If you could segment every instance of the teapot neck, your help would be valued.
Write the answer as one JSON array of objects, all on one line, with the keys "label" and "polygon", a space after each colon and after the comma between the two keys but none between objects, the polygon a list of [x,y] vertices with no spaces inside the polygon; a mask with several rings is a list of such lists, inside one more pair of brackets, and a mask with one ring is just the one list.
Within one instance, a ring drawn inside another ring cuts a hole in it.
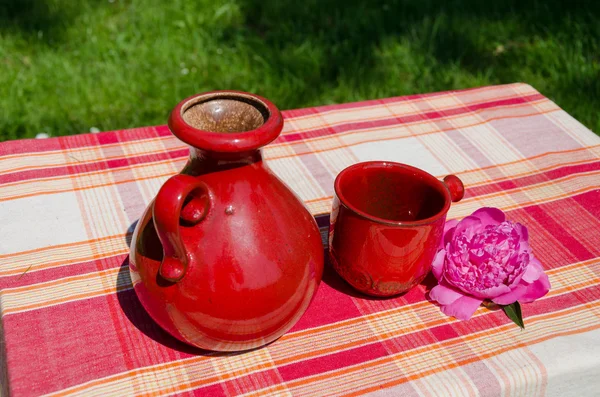
[{"label": "teapot neck", "polygon": [[245,153],[237,153],[233,156],[224,157],[221,152],[217,155],[198,148],[191,147],[189,159],[183,171],[186,174],[195,176],[205,174],[211,172],[219,171],[247,166],[256,164],[262,166],[263,158],[261,149],[255,150]]}]

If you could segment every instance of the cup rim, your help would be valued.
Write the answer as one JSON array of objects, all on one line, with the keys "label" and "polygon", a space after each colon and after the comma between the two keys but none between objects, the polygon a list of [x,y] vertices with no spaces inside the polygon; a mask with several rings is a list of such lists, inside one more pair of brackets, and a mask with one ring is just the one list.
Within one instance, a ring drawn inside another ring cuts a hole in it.
[{"label": "cup rim", "polygon": [[[371,221],[381,224],[403,227],[408,227],[419,226],[433,223],[446,215],[450,207],[452,201],[450,192],[447,186],[441,181],[434,176],[423,170],[406,164],[389,161],[367,161],[357,163],[350,166],[341,171],[336,177],[334,184],[335,193],[340,203],[353,212],[362,217]],[[412,172],[420,176],[426,181],[436,188],[444,197],[444,206],[435,214],[427,218],[414,221],[398,221],[377,217],[361,210],[349,203],[342,192],[340,186],[342,180],[344,176],[356,168],[401,168]]]}]

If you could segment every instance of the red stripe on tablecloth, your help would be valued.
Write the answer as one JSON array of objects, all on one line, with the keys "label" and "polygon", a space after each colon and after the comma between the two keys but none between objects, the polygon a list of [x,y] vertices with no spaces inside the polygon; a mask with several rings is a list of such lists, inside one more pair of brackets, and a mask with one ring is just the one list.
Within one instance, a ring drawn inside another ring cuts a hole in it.
[{"label": "red stripe on tablecloth", "polygon": [[[72,149],[78,148],[93,147],[119,141],[123,142],[128,141],[143,140],[172,135],[166,124],[160,126],[142,127],[123,130],[108,131],[95,134],[86,133],[82,134],[43,139],[25,139],[2,142],[0,145],[0,156],[20,154],[26,154],[41,153],[49,151],[59,151],[65,147]],[[118,134],[119,138],[115,138]]]},{"label": "red stripe on tablecloth", "polygon": [[[2,319],[4,327],[4,337],[7,348],[7,362],[10,381],[10,395],[41,395],[87,381],[127,370],[122,356],[114,353],[121,350],[110,320],[109,309],[104,299],[91,299],[84,301],[80,301],[14,316],[7,316]],[[86,322],[82,313],[94,313],[94,322]],[[52,340],[52,344],[40,343],[41,340],[47,341]]]},{"label": "red stripe on tablecloth", "polygon": [[[85,317],[70,315],[76,312],[100,313],[100,320],[108,321],[110,306],[107,301],[116,299],[124,310],[113,313],[120,317],[121,333],[129,338],[137,337],[128,347],[136,350],[137,361],[135,366],[140,367],[191,357],[194,351],[163,332],[148,316],[135,298],[134,292],[130,290],[104,299],[95,298],[4,317],[5,332],[11,339],[6,343],[13,347],[8,353],[11,376],[16,393],[21,384],[39,384],[39,394],[81,383],[93,379],[125,371],[123,362],[115,363],[111,353],[116,348],[109,345],[118,343],[118,332],[106,324],[98,323],[90,324],[85,322]],[[523,305],[525,317],[537,314],[553,312],[600,299],[600,285],[590,287],[539,301],[532,305]],[[315,358],[312,366],[317,374],[330,365],[332,370],[338,361],[340,368],[350,365],[362,355],[369,360],[377,358],[382,352],[375,347],[379,342],[375,340],[359,341],[370,346],[356,347],[336,353],[337,360],[330,361],[326,358]],[[425,328],[409,334],[404,333],[381,343],[392,353],[435,343],[437,338],[429,329]],[[509,322],[502,313],[496,312],[473,318],[469,323],[456,322],[451,325],[459,335],[467,335],[479,331],[485,331]],[[53,352],[44,351],[45,345],[35,352],[36,359],[49,364],[45,373],[33,370],[37,363],[24,351],[35,345],[35,341],[41,334],[53,337],[56,342],[52,349],[63,352],[57,355]],[[287,380],[305,376],[310,369],[305,362],[286,364],[283,377]],[[330,313],[329,300],[314,301],[309,310],[313,312],[326,310]],[[31,373],[27,381],[18,381],[21,373]],[[77,368],[84,372],[77,375],[63,369]],[[169,357],[169,348],[173,349],[174,358]],[[332,299],[343,294],[338,292],[331,295]],[[85,348],[86,355],[77,354]],[[104,332],[95,332],[101,327]],[[278,360],[274,357],[276,365]]]},{"label": "red stripe on tablecloth", "polygon": [[32,268],[25,272],[0,278],[0,290],[7,288],[13,288],[37,284],[68,277],[82,275],[95,272],[99,270],[105,270],[117,268],[122,266],[128,254],[120,254],[113,256],[108,256],[104,258],[55,267],[39,270]]},{"label": "red stripe on tablecloth", "polygon": [[[593,285],[586,288],[542,299],[530,304],[521,304],[525,326],[527,327],[527,318],[542,314],[556,312],[574,307],[581,304],[589,303],[600,300],[600,285]],[[474,317],[467,322],[456,322],[452,323],[453,330],[460,336],[465,336],[476,332],[485,331],[504,324],[510,324],[511,320],[500,310],[495,310],[492,317],[491,315]]]},{"label": "red stripe on tablecloth", "polygon": [[597,219],[600,220],[600,182],[597,190],[592,191],[579,195],[573,197],[573,201],[574,200],[584,208],[592,215]]},{"label": "red stripe on tablecloth", "polygon": [[[466,193],[466,197],[472,197],[476,195],[488,194],[496,192],[503,191],[503,190],[493,186],[493,185],[499,182],[492,182],[489,184],[476,186],[476,187],[471,189],[467,189]],[[119,170],[128,171],[126,166],[120,166],[121,161],[114,163],[116,168],[109,169],[109,170],[92,171],[89,173],[102,173],[111,172],[114,170]],[[585,167],[585,161],[580,164],[571,166],[567,165],[563,167],[558,167],[564,170],[557,173],[563,172],[567,175],[569,171],[565,171],[570,169],[575,170],[571,172],[578,171],[578,167]],[[178,153],[182,155],[177,157],[177,153],[173,154],[173,158],[170,160],[180,160],[186,157],[186,155],[182,149],[180,153]],[[115,181],[118,183],[135,182],[137,179],[122,180],[120,179]],[[34,195],[35,194],[31,193],[23,196],[9,197],[4,199],[12,199]],[[558,178],[560,176],[549,171],[543,171],[549,174],[554,178]],[[67,190],[59,190],[57,191],[49,191],[43,193],[48,194],[62,192]],[[532,177],[539,174],[536,172],[532,172],[527,176]],[[67,173],[74,166],[68,165],[70,166],[64,167],[67,169]],[[104,185],[93,185],[91,186],[87,186],[84,188],[91,188]],[[142,164],[145,163],[143,159],[141,159],[138,161]],[[503,183],[506,176],[502,175]],[[535,181],[533,178],[530,182],[531,183]],[[25,181],[23,180],[19,180],[19,183]],[[529,159],[524,159],[521,161],[526,161]],[[48,178],[54,178],[53,176]],[[60,178],[61,176],[55,177]],[[490,189],[489,186],[492,186]],[[539,156],[535,156],[536,158]]]},{"label": "red stripe on tablecloth", "polygon": [[[507,212],[508,219],[524,223],[531,230],[539,227],[553,235],[555,239],[545,241],[546,245],[542,251],[536,244],[531,245],[535,254],[549,268],[560,267],[581,256],[573,256],[571,260],[566,259],[562,262],[551,262],[547,255],[557,248],[563,249],[562,241],[568,241],[572,243],[564,246],[569,252],[573,245],[583,247],[563,228],[558,225],[548,216],[546,211],[550,211],[555,202],[546,204],[546,210],[535,208],[530,211],[527,209],[533,207],[522,207]],[[5,277],[0,277],[0,288],[16,287],[45,282],[73,275],[91,272],[97,267],[96,261],[103,261],[103,269],[117,268],[127,255],[120,254],[93,261],[81,262],[42,270],[30,269],[24,274],[21,273]],[[342,319],[355,314],[355,308],[350,299],[357,294],[342,280],[335,273],[328,265],[322,278],[334,288],[344,292],[345,299],[337,298],[329,303],[336,309],[326,313],[314,313],[315,318],[331,316]],[[595,216],[600,220],[600,189],[594,191],[559,199],[563,201],[573,199]],[[407,303],[414,303],[416,298],[415,289],[400,298]],[[327,226],[329,221],[329,215],[317,216],[317,223],[323,227]],[[311,321],[306,316],[297,323],[294,329],[302,329],[305,321]],[[582,248],[584,254],[580,257],[589,258],[591,254],[587,249]],[[373,302],[380,306],[393,301],[387,300]],[[317,295],[316,299],[327,300],[331,297]],[[560,245],[560,247],[548,244],[552,242]],[[313,327],[310,323],[305,327]],[[541,211],[542,215],[535,217]],[[538,224],[530,224],[534,221]]]},{"label": "red stripe on tablecloth", "polygon": [[[455,333],[462,337],[479,332],[488,332],[496,328],[501,325],[512,323],[500,309],[495,311],[486,311],[484,315],[475,316],[467,322],[455,321],[450,324],[443,324],[427,329],[423,329],[416,332],[403,334],[398,336],[381,342],[389,352],[389,354],[393,354],[446,340],[452,338],[438,339],[439,335],[443,335],[443,331],[435,332],[431,330],[440,327],[446,327],[450,325]],[[523,304],[522,307],[525,325],[527,326],[527,318],[536,315],[556,312],[576,306],[582,303],[588,303],[596,301],[600,299],[600,286],[594,285],[579,291],[579,294],[569,293],[552,297],[537,301],[533,304]],[[478,355],[474,354],[474,358]]]},{"label": "red stripe on tablecloth", "polygon": [[[571,234],[549,215],[549,206],[553,206],[553,203],[547,203],[549,204],[533,205],[523,209],[540,224],[551,234],[570,252],[576,257],[578,261],[582,261],[593,258],[595,256],[571,235]],[[566,200],[570,199],[572,197],[568,197]],[[544,209],[548,207],[548,211]]]},{"label": "red stripe on tablecloth", "polygon": [[202,397],[226,397],[231,395],[226,394],[221,384],[217,383],[207,386],[196,389],[191,392],[193,396]]},{"label": "red stripe on tablecloth", "polygon": [[[325,126],[321,128],[280,136],[275,143],[287,143],[312,138],[336,134],[350,130],[400,124],[409,122],[440,118],[456,114],[499,106],[524,103],[543,98],[539,93],[525,97],[518,97],[502,100],[480,103],[468,106],[454,108],[442,111],[434,111],[407,116],[355,123],[342,124],[334,127]],[[128,158],[122,158],[105,161],[69,165],[64,167],[57,167],[20,171],[0,176],[0,184],[26,180],[28,179],[67,175],[114,168],[128,164]],[[140,136],[139,129],[134,130],[130,130],[115,132],[107,132],[94,135],[88,134],[79,135],[77,139],[65,139],[74,137],[57,138],[62,149],[67,150],[74,147],[84,147],[89,142],[91,146],[98,146],[109,145],[127,141],[127,133],[142,140],[146,135]],[[155,154],[138,156],[141,160],[134,164],[156,161],[154,157],[164,158],[164,154],[159,153]],[[170,158],[185,157],[188,153],[187,148],[170,152]],[[74,169],[73,173],[65,172],[66,168]]]},{"label": "red stripe on tablecloth", "polygon": [[[124,142],[172,135],[166,124],[157,126],[141,127],[123,130],[108,131],[95,134],[82,134],[44,139],[25,139],[9,141],[0,143],[0,156],[24,153],[34,153],[58,150],[65,146],[72,148],[79,148],[98,145],[98,142],[112,140],[111,135],[120,134],[119,141]],[[284,118],[291,118],[342,109],[355,109],[382,104],[402,102],[423,98],[439,97],[471,91],[506,90],[510,90],[512,85],[479,87],[448,91],[410,95],[363,101],[299,109],[294,109],[282,111]],[[97,139],[97,143],[81,141],[72,137],[85,137],[92,140]]]},{"label": "red stripe on tablecloth", "polygon": [[[221,387],[227,396],[235,396],[243,393],[247,393],[267,387],[282,384],[283,380],[280,374],[276,368],[272,368],[263,371],[257,372],[227,380],[221,383]],[[205,396],[208,394],[202,394]]]},{"label": "red stripe on tablecloth", "polygon": [[70,175],[81,174],[125,167],[138,164],[150,163],[172,159],[178,159],[189,155],[189,149],[177,149],[177,150],[158,152],[154,154],[119,158],[88,163],[83,163],[80,165],[76,163],[65,166],[30,170],[4,174],[0,175],[0,184],[16,182],[22,182],[27,180]]},{"label": "red stripe on tablecloth", "polygon": [[600,170],[600,161],[585,163],[574,165],[560,167],[546,171],[531,174],[526,176],[513,179],[509,179],[498,182],[472,187],[468,187],[464,197],[473,197],[485,195],[498,192],[508,192],[513,189],[521,188],[557,179],[574,174]]},{"label": "red stripe on tablecloth", "polygon": [[342,368],[363,362],[373,360],[388,355],[387,351],[381,344],[377,342],[377,337],[373,336],[372,343],[347,350],[336,352],[330,354],[277,367],[284,381],[288,381],[325,372]]},{"label": "red stripe on tablecloth", "polygon": [[453,115],[463,114],[482,109],[527,103],[546,98],[540,94],[533,94],[526,96],[518,97],[502,100],[490,101],[468,106],[458,107],[443,111],[437,111],[425,112],[413,115],[393,117],[391,118],[371,121],[347,123],[331,127],[327,126],[320,128],[298,133],[292,133],[284,135],[280,135],[275,142],[278,143],[289,143],[305,139],[309,139],[346,132],[352,130],[389,126],[426,120],[432,120]]},{"label": "red stripe on tablecloth", "polygon": [[439,326],[430,328],[430,331],[433,335],[438,341],[442,341],[455,338],[459,336],[459,335],[452,325],[453,324],[446,324]]},{"label": "red stripe on tablecloth", "polygon": [[[287,381],[346,367],[362,362],[367,362],[389,354],[393,354],[429,345],[458,336],[464,336],[476,333],[489,331],[501,325],[512,323],[500,310],[492,312],[487,312],[483,315],[474,317],[468,322],[462,322],[456,321],[451,324],[445,324],[429,329],[425,328],[414,332],[407,331],[396,337],[380,341],[378,339],[361,341],[365,344],[357,348],[334,353],[327,356],[323,356],[278,367],[283,378]],[[556,296],[530,304],[523,305],[525,324],[529,316],[555,312],[600,299],[600,286],[595,285],[578,292],[579,297],[572,293]],[[477,360],[477,354],[472,351],[472,358]],[[386,350],[380,350],[379,346],[384,346]],[[451,327],[452,331],[448,331],[446,327]],[[447,337],[439,338],[440,334]],[[441,331],[434,331],[437,327]],[[362,355],[363,359],[357,358]],[[470,351],[467,347],[466,351]]]},{"label": "red stripe on tablecloth", "polygon": [[[0,143],[0,156],[10,155],[22,153],[40,152],[51,151],[56,151],[61,149],[60,140],[62,138],[50,138],[48,139],[25,139],[6,141]],[[89,145],[94,147],[94,144]]]},{"label": "red stripe on tablecloth", "polygon": [[[181,343],[161,329],[146,313],[135,296],[133,290],[116,294],[68,303],[3,318],[6,342],[11,348],[8,352],[8,364],[12,388],[10,394],[19,395],[30,393],[40,395],[132,369],[188,358],[198,354],[198,350]],[[94,323],[86,322],[85,312],[94,314]],[[53,341],[52,345],[38,343],[40,338]],[[116,351],[124,352],[130,351],[134,354],[114,355]],[[123,310],[122,305],[130,305]],[[114,316],[120,317],[117,323]]]},{"label": "red stripe on tablecloth", "polygon": [[448,95],[466,93],[470,91],[481,91],[483,92],[494,89],[499,89],[510,90],[513,85],[511,84],[502,85],[470,88],[446,91],[435,92],[385,98],[362,101],[320,106],[311,108],[296,109],[281,111],[285,118],[289,118],[310,115],[315,113],[315,111],[319,113],[326,113],[331,111],[347,109],[356,109],[365,107],[376,106],[383,104],[389,104],[409,101],[417,99],[422,99],[446,96]]},{"label": "red stripe on tablecloth", "polygon": [[[324,270],[323,279],[315,296],[305,315],[299,320],[289,332],[294,332],[312,328],[329,323],[337,322],[352,318],[359,317],[361,314],[354,303],[351,294],[341,293],[339,288],[348,288],[344,281],[335,272],[331,266],[327,263]],[[320,310],[320,308],[327,308],[327,310]]]}]

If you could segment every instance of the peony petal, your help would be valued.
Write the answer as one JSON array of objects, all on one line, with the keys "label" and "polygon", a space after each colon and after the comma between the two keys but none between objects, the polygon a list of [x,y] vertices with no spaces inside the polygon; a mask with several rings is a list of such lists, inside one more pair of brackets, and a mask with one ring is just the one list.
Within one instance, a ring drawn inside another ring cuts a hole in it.
[{"label": "peony petal", "polygon": [[485,207],[479,209],[474,212],[471,216],[476,217],[480,219],[484,227],[490,225],[496,225],[506,221],[506,216],[500,209],[492,207]]},{"label": "peony petal", "polygon": [[479,291],[475,294],[472,295],[485,299],[491,299],[505,294],[509,292],[510,292],[510,288],[507,286],[503,284],[493,287]]},{"label": "peony petal", "polygon": [[527,241],[523,240],[522,240],[520,241],[519,242],[519,247],[518,254],[521,254],[525,252],[526,251],[530,253],[531,253],[531,249],[529,244]]},{"label": "peony petal", "polygon": [[446,231],[440,243],[440,248],[445,248],[447,245],[452,243],[453,236],[456,229],[456,227],[452,227],[452,228]]},{"label": "peony petal", "polygon": [[437,252],[437,253],[432,263],[432,272],[437,280],[439,281],[441,279],[443,271],[446,252],[443,248]]},{"label": "peony petal", "polygon": [[493,302],[500,305],[509,305],[522,298],[527,291],[528,286],[524,284],[519,284],[509,292],[492,299]]},{"label": "peony petal", "polygon": [[437,301],[441,305],[447,305],[451,304],[458,299],[464,296],[463,294],[443,285],[437,285],[430,291],[429,296],[431,299]]},{"label": "peony petal", "polygon": [[451,219],[453,220],[446,221],[444,227],[444,234],[456,226],[459,222],[459,221],[455,219]]},{"label": "peony petal", "polygon": [[445,314],[456,318],[460,320],[469,320],[480,305],[483,300],[474,298],[469,296],[463,296],[451,304],[442,306],[441,311]]},{"label": "peony petal", "polygon": [[526,303],[532,302],[542,297],[547,294],[550,289],[550,283],[548,277],[545,273],[541,273],[539,278],[535,281],[527,286],[527,290],[520,299],[520,302]]},{"label": "peony petal", "polygon": [[523,225],[517,222],[516,224],[515,222],[515,228],[518,232],[521,237],[522,241],[528,241],[528,232],[527,228]]},{"label": "peony petal", "polygon": [[540,275],[544,272],[541,263],[535,258],[531,257],[531,259],[523,275],[522,276],[522,280],[528,283],[531,283],[539,279]]},{"label": "peony petal", "polygon": [[440,242],[440,248],[444,248],[449,242],[451,242],[454,231],[456,226],[459,222],[457,220],[453,219],[452,220],[446,221],[444,227],[443,236]]},{"label": "peony petal", "polygon": [[482,223],[480,219],[472,216],[468,216],[462,219],[455,228],[454,235],[460,235],[468,230],[470,232],[467,235],[469,239],[476,233],[482,229]]}]

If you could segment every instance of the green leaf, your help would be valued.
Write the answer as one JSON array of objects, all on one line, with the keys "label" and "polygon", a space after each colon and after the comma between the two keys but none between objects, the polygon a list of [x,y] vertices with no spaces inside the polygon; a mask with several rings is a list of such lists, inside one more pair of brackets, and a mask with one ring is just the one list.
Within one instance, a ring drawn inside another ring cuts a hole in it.
[{"label": "green leaf", "polygon": [[518,301],[516,301],[509,305],[501,305],[502,309],[507,316],[516,324],[522,329],[525,329],[520,305]]}]

